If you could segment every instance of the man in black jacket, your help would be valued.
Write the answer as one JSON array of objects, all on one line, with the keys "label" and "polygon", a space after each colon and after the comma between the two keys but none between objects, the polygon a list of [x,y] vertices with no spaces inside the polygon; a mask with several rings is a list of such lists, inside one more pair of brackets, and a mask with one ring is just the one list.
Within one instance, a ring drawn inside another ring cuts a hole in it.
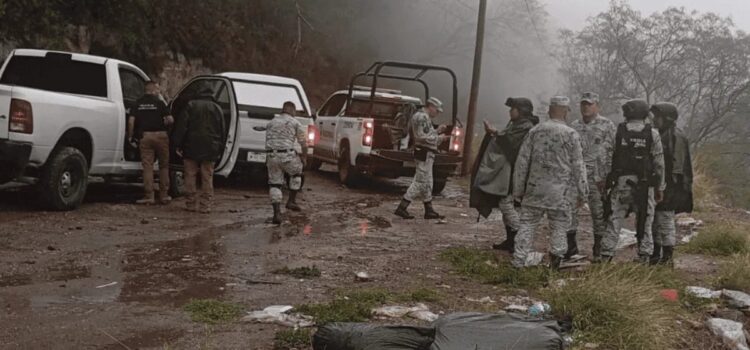
[{"label": "man in black jacket", "polygon": [[662,102],[652,106],[651,111],[654,116],[654,125],[659,131],[664,151],[666,189],[664,193],[664,200],[657,205],[654,218],[653,227],[654,250],[650,260],[650,264],[671,264],[676,232],[675,221],[675,213],[692,212],[693,207],[692,190],[693,175],[689,145],[689,141],[682,131],[675,126],[678,118],[678,112],[675,104]]},{"label": "man in black jacket", "polygon": [[[504,156],[507,165],[506,171],[501,171],[496,175],[502,178],[494,180],[502,183],[492,208],[496,206],[501,210],[506,232],[506,240],[499,244],[494,244],[492,249],[503,250],[513,253],[515,237],[520,227],[520,217],[515,208],[513,199],[511,195],[512,189],[513,168],[522,143],[530,129],[539,122],[539,118],[533,115],[533,104],[528,98],[507,98],[505,105],[509,107],[510,120],[505,129],[500,131],[492,127],[488,122],[484,120],[485,131],[494,138],[495,145],[492,149],[499,149]],[[481,162],[485,151],[489,148],[484,144],[482,151],[476,161]]]},{"label": "man in black jacket", "polygon": [[[184,158],[186,199],[187,211],[199,211],[203,213],[210,213],[213,197],[213,177],[215,162],[219,160],[223,153],[225,134],[225,127],[222,109],[214,100],[212,90],[203,90],[196,99],[189,102],[181,116],[178,120],[173,138],[177,154]],[[200,170],[201,182],[201,193],[199,201],[196,201],[196,177]]]}]

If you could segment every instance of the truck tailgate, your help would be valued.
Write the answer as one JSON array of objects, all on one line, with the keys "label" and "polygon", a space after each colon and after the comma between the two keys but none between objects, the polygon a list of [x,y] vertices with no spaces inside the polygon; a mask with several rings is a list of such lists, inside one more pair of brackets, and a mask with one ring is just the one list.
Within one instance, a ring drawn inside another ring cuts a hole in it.
[{"label": "truck tailgate", "polygon": [[9,113],[10,111],[10,106],[12,90],[12,87],[7,85],[0,85],[0,139],[7,139],[9,135],[9,127],[8,125],[10,117]]}]

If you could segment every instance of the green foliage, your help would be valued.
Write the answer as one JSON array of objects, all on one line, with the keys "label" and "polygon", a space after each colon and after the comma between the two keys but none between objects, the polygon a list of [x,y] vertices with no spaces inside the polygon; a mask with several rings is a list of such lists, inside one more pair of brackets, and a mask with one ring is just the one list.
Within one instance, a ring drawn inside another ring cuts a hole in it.
[{"label": "green foliage", "polygon": [[296,307],[299,312],[313,317],[317,324],[324,324],[332,322],[362,322],[368,320],[371,315],[371,309],[385,303],[391,295],[388,291],[380,289],[364,289],[337,296],[334,300],[327,303],[311,304],[300,305]]},{"label": "green foliage", "polygon": [[413,302],[439,302],[442,298],[440,293],[434,289],[424,288],[420,288],[415,290],[403,293],[397,299],[401,300]]},{"label": "green foliage", "polygon": [[191,319],[195,322],[200,322],[212,324],[231,321],[237,318],[241,314],[242,310],[239,305],[212,299],[198,299],[196,300],[192,300],[184,306],[184,310],[191,314]]},{"label": "green foliage", "polygon": [[548,283],[554,272],[546,268],[541,266],[519,269],[515,268],[507,261],[500,261],[492,252],[469,248],[460,247],[447,249],[441,253],[441,258],[451,264],[458,273],[478,280],[484,283],[505,285],[520,288],[538,288]]},{"label": "green foliage", "polygon": [[591,267],[586,273],[558,288],[542,290],[542,298],[550,303],[554,314],[560,318],[572,318],[574,326],[576,341],[580,344],[591,342],[599,344],[602,349],[636,349],[653,350],[674,348],[684,333],[684,329],[675,322],[680,313],[679,304],[667,302],[660,295],[660,291],[667,285],[672,285],[678,279],[674,276],[669,277],[670,273],[665,269],[660,270],[633,264],[604,264]]},{"label": "green foliage", "polygon": [[694,238],[683,248],[684,252],[720,256],[728,256],[740,253],[750,253],[750,237],[748,234],[748,225],[732,223],[721,223],[708,225]]},{"label": "green foliage", "polygon": [[306,348],[311,345],[312,332],[308,329],[286,329],[276,332],[274,339],[274,350],[285,350]]},{"label": "green foliage", "polygon": [[315,266],[311,267],[300,267],[291,269],[287,267],[277,270],[272,273],[277,274],[282,274],[291,276],[299,279],[308,278],[321,277],[321,271]]},{"label": "green foliage", "polygon": [[719,274],[717,281],[717,287],[726,289],[739,290],[750,293],[750,253],[745,253],[743,254],[737,254],[722,262],[720,267]]}]

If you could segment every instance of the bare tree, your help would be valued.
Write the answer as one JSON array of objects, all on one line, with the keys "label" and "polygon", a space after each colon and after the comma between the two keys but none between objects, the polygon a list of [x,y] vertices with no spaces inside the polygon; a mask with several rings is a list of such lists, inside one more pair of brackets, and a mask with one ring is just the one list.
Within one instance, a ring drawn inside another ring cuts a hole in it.
[{"label": "bare tree", "polygon": [[649,103],[668,101],[677,104],[684,118],[684,124],[693,144],[697,145],[712,141],[730,132],[738,109],[747,103],[750,90],[750,38],[743,32],[737,30],[731,20],[709,13],[688,12],[683,8],[673,8],[645,17],[622,1],[612,1],[609,10],[589,19],[587,26],[578,32],[563,31],[562,70],[572,93],[593,90],[599,91],[606,103],[606,112],[615,113],[621,101],[630,98],[645,98]]}]

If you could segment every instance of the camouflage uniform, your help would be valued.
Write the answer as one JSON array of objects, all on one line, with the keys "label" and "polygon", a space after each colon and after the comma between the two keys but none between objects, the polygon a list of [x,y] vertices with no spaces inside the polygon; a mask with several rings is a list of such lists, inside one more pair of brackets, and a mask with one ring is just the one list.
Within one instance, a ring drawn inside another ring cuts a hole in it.
[{"label": "camouflage uniform", "polygon": [[425,161],[415,160],[416,164],[416,171],[413,180],[404,197],[409,202],[420,199],[424,202],[432,202],[433,176],[433,167],[435,155],[440,139],[440,137],[434,127],[429,116],[424,109],[423,109],[414,114],[410,122],[411,135],[414,137],[414,142],[415,146],[430,150]]},{"label": "camouflage uniform", "polygon": [[[621,223],[632,207],[632,212],[637,212],[637,203],[634,203],[634,194],[633,187],[627,182],[638,183],[638,177],[633,175],[618,176],[615,186],[611,191],[610,196],[612,211],[607,223],[607,230],[602,242],[601,256],[610,257],[614,256],[621,228]],[[656,129],[652,129],[652,141],[651,155],[653,162],[652,167],[657,179],[657,190],[663,191],[666,186],[664,176],[665,170],[663,148],[659,133]],[[654,197],[654,188],[649,188],[647,211],[647,216],[645,220],[645,233],[638,248],[639,256],[651,255],[653,251],[653,245],[652,228],[656,203]],[[646,124],[643,120],[628,120],[627,129],[631,131],[642,131]]]},{"label": "camouflage uniform", "polygon": [[302,153],[302,145],[306,141],[305,136],[305,130],[301,123],[292,116],[285,113],[276,116],[267,124],[266,131],[266,149],[268,153],[266,163],[268,170],[268,179],[270,196],[272,204],[277,204],[281,203],[283,197],[281,188],[284,182],[284,174],[290,175],[289,189],[293,191],[297,191],[301,189],[303,165],[300,156]]},{"label": "camouflage uniform", "polygon": [[[597,236],[605,236],[607,225],[604,219],[604,212],[602,196],[596,184],[605,181],[607,176],[610,171],[616,131],[616,125],[610,120],[598,115],[589,124],[577,118],[570,126],[579,133],[589,188],[588,202],[593,222],[593,234]],[[578,221],[577,217],[578,209],[573,208],[570,231],[576,231],[578,227]]]},{"label": "camouflage uniform", "polygon": [[561,258],[567,251],[566,232],[570,224],[570,213],[578,198],[585,198],[588,192],[584,165],[580,141],[577,133],[560,120],[550,120],[535,127],[531,130],[524,141],[515,164],[514,183],[514,197],[522,199],[522,206],[520,215],[521,227],[516,238],[513,265],[517,267],[523,267],[528,254],[531,252],[535,231],[543,215],[546,213],[552,230],[551,245],[551,254]]}]

